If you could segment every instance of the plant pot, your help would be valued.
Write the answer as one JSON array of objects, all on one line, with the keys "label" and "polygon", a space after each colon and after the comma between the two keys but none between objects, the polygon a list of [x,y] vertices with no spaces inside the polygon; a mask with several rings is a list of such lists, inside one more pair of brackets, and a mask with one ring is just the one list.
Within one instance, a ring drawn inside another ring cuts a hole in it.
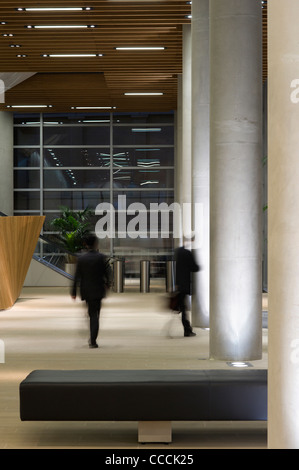
[{"label": "plant pot", "polygon": [[65,265],[65,271],[66,273],[71,275],[73,276],[75,275],[76,267],[76,263],[72,263],[68,262]]}]

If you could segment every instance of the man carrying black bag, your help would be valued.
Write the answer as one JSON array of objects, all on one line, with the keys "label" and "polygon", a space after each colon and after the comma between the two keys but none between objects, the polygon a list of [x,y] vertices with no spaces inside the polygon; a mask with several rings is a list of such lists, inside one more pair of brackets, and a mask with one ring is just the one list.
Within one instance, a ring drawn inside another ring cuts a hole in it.
[{"label": "man carrying black bag", "polygon": [[199,272],[199,267],[196,262],[192,253],[192,252],[185,247],[188,239],[184,239],[184,246],[178,248],[175,253],[176,267],[176,288],[178,292],[178,300],[179,306],[178,308],[182,315],[182,322],[184,329],[184,336],[187,337],[194,336],[197,334],[192,331],[192,327],[187,317],[186,306],[186,297],[192,294],[192,272]]},{"label": "man carrying black bag", "polygon": [[97,339],[99,328],[99,319],[102,300],[106,294],[106,289],[110,287],[110,279],[111,279],[109,263],[104,255],[98,252],[98,238],[94,235],[89,235],[85,241],[86,247],[88,251],[78,258],[74,282],[72,288],[71,295],[73,299],[76,299],[77,285],[80,284],[80,289],[81,299],[86,301],[88,307],[88,311],[90,322],[90,333],[89,348],[98,348]]}]

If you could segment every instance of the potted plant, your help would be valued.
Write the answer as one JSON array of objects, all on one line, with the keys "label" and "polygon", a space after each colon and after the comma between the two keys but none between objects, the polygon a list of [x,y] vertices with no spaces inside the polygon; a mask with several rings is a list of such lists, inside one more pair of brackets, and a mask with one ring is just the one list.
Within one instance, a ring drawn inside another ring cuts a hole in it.
[{"label": "potted plant", "polygon": [[84,249],[84,237],[90,230],[90,219],[92,215],[92,209],[87,208],[82,211],[73,211],[66,207],[62,207],[60,217],[53,219],[51,225],[54,230],[58,232],[57,236],[59,240],[63,245],[66,250],[67,262],[69,264],[74,264],[76,261],[76,254],[80,252]]}]

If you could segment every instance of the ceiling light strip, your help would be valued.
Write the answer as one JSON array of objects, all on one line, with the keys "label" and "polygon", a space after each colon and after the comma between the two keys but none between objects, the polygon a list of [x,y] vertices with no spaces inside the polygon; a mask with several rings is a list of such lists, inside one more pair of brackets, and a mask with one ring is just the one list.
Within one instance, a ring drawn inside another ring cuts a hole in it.
[{"label": "ceiling light strip", "polygon": [[95,25],[76,25],[72,24],[74,25],[26,25],[25,27],[28,29],[83,29],[94,28],[97,26]]},{"label": "ceiling light strip", "polygon": [[152,50],[163,50],[167,49],[163,46],[149,46],[147,47],[143,46],[137,47],[139,46],[129,47],[123,46],[125,47],[117,47],[114,49],[119,50],[128,51],[132,50],[134,51],[141,50],[139,51]]},{"label": "ceiling light strip", "polygon": [[45,108],[52,107],[52,105],[8,105],[5,107],[10,108]]},{"label": "ceiling light strip", "polygon": [[98,109],[105,110],[112,109],[116,109],[115,107],[107,106],[74,106],[70,108],[73,109],[79,109],[84,110],[89,109],[87,110],[94,109]]},{"label": "ceiling light strip", "polygon": [[93,57],[101,57],[104,55],[102,54],[43,54],[42,57],[48,58],[46,57],[55,58],[83,58],[88,57],[86,58]]},{"label": "ceiling light strip", "polygon": [[164,94],[165,93],[159,92],[125,92],[124,95],[129,96],[160,96]]},{"label": "ceiling light strip", "polygon": [[28,8],[16,8],[17,11],[39,12],[51,12],[55,11],[59,12],[64,11],[89,11],[93,8],[89,7],[38,7],[30,8],[32,7]]}]

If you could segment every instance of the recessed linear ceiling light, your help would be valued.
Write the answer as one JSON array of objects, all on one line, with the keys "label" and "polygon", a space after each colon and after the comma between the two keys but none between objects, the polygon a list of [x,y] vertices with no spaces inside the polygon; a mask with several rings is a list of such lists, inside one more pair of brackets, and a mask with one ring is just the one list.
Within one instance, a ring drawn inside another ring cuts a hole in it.
[{"label": "recessed linear ceiling light", "polygon": [[94,28],[97,26],[95,25],[26,25],[25,28],[30,29],[83,29]]},{"label": "recessed linear ceiling light", "polygon": [[77,58],[94,57],[101,57],[104,55],[102,54],[43,54],[42,57],[49,58]]},{"label": "recessed linear ceiling light", "polygon": [[21,11],[38,12],[46,12],[59,11],[57,12],[64,11],[89,11],[93,8],[89,7],[49,7],[51,8],[45,7],[38,7],[36,8],[16,8],[17,11]]},{"label": "recessed linear ceiling light", "polygon": [[[150,0],[129,0],[132,2],[136,2],[140,3],[144,1],[144,2],[148,2]],[[108,0],[108,1],[116,3],[117,2],[122,2],[125,0]],[[151,0],[151,4],[153,2],[161,2],[161,0]]]},{"label": "recessed linear ceiling light", "polygon": [[124,95],[129,96],[160,96],[164,94],[165,93],[159,92],[125,92]]},{"label": "recessed linear ceiling light", "polygon": [[49,107],[49,108],[53,106],[51,105],[8,105],[5,107],[10,108],[45,108]]},{"label": "recessed linear ceiling light", "polygon": [[80,109],[84,110],[85,109],[116,109],[116,107],[104,106],[73,106],[75,107],[71,107],[71,109]]},{"label": "recessed linear ceiling light", "polygon": [[124,51],[131,50],[142,50],[140,51],[147,50],[164,50],[167,48],[160,46],[149,46],[147,47],[143,46],[137,47],[139,46],[136,46],[132,47],[117,47],[114,49],[119,50],[126,50]]}]

